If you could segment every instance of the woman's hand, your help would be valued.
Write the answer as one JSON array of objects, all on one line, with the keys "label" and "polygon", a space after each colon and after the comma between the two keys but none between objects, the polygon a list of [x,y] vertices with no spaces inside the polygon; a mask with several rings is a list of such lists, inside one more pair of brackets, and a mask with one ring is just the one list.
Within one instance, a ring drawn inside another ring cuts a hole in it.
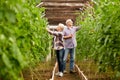
[{"label": "woman's hand", "polygon": [[49,32],[50,32],[52,31],[48,28],[45,29]]},{"label": "woman's hand", "polygon": [[49,29],[47,26],[46,30],[48,31]]},{"label": "woman's hand", "polygon": [[73,34],[71,34],[67,36],[64,36],[64,39],[68,39],[73,37]]}]

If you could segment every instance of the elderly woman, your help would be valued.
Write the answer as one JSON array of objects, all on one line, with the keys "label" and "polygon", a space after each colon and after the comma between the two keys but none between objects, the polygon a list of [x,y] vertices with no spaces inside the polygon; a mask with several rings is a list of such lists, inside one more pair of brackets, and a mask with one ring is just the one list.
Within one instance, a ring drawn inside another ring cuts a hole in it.
[{"label": "elderly woman", "polygon": [[63,37],[63,31],[64,25],[60,23],[59,23],[56,29],[56,31],[51,31],[51,30],[47,28],[47,30],[50,34],[54,36],[54,43],[53,41],[55,51],[56,53],[57,60],[58,64],[58,70],[60,71],[55,74],[61,77],[63,76],[63,60],[64,50]]}]

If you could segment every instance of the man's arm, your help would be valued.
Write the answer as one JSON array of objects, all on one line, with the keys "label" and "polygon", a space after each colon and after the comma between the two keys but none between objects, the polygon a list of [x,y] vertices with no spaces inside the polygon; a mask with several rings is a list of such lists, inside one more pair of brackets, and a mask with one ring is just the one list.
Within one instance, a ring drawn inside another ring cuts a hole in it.
[{"label": "man's arm", "polygon": [[63,38],[66,39],[72,38],[72,34],[68,35],[66,35],[66,29],[64,29],[63,32]]},{"label": "man's arm", "polygon": [[80,27],[75,27],[77,32],[78,31],[82,28]]}]

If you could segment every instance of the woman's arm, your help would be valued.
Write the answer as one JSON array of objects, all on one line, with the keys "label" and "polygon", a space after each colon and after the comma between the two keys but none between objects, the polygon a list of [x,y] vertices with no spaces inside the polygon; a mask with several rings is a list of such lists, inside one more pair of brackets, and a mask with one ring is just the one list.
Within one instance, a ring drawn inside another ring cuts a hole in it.
[{"label": "woman's arm", "polygon": [[73,38],[71,37],[74,35],[71,34],[67,36],[62,37],[65,39]]},{"label": "woman's arm", "polygon": [[53,32],[55,31],[53,31],[48,28],[45,29],[50,33],[48,34],[55,35],[57,35]]},{"label": "woman's arm", "polygon": [[61,32],[53,31],[48,28],[45,29],[52,35],[56,36],[60,35],[58,34],[63,35]]}]

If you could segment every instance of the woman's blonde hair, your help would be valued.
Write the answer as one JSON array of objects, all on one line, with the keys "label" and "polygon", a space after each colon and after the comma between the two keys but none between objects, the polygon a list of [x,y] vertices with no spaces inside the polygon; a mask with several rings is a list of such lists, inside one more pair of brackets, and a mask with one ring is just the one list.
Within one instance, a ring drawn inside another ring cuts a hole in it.
[{"label": "woman's blonde hair", "polygon": [[59,23],[58,26],[59,27],[63,30],[65,26],[63,25],[65,24]]}]

